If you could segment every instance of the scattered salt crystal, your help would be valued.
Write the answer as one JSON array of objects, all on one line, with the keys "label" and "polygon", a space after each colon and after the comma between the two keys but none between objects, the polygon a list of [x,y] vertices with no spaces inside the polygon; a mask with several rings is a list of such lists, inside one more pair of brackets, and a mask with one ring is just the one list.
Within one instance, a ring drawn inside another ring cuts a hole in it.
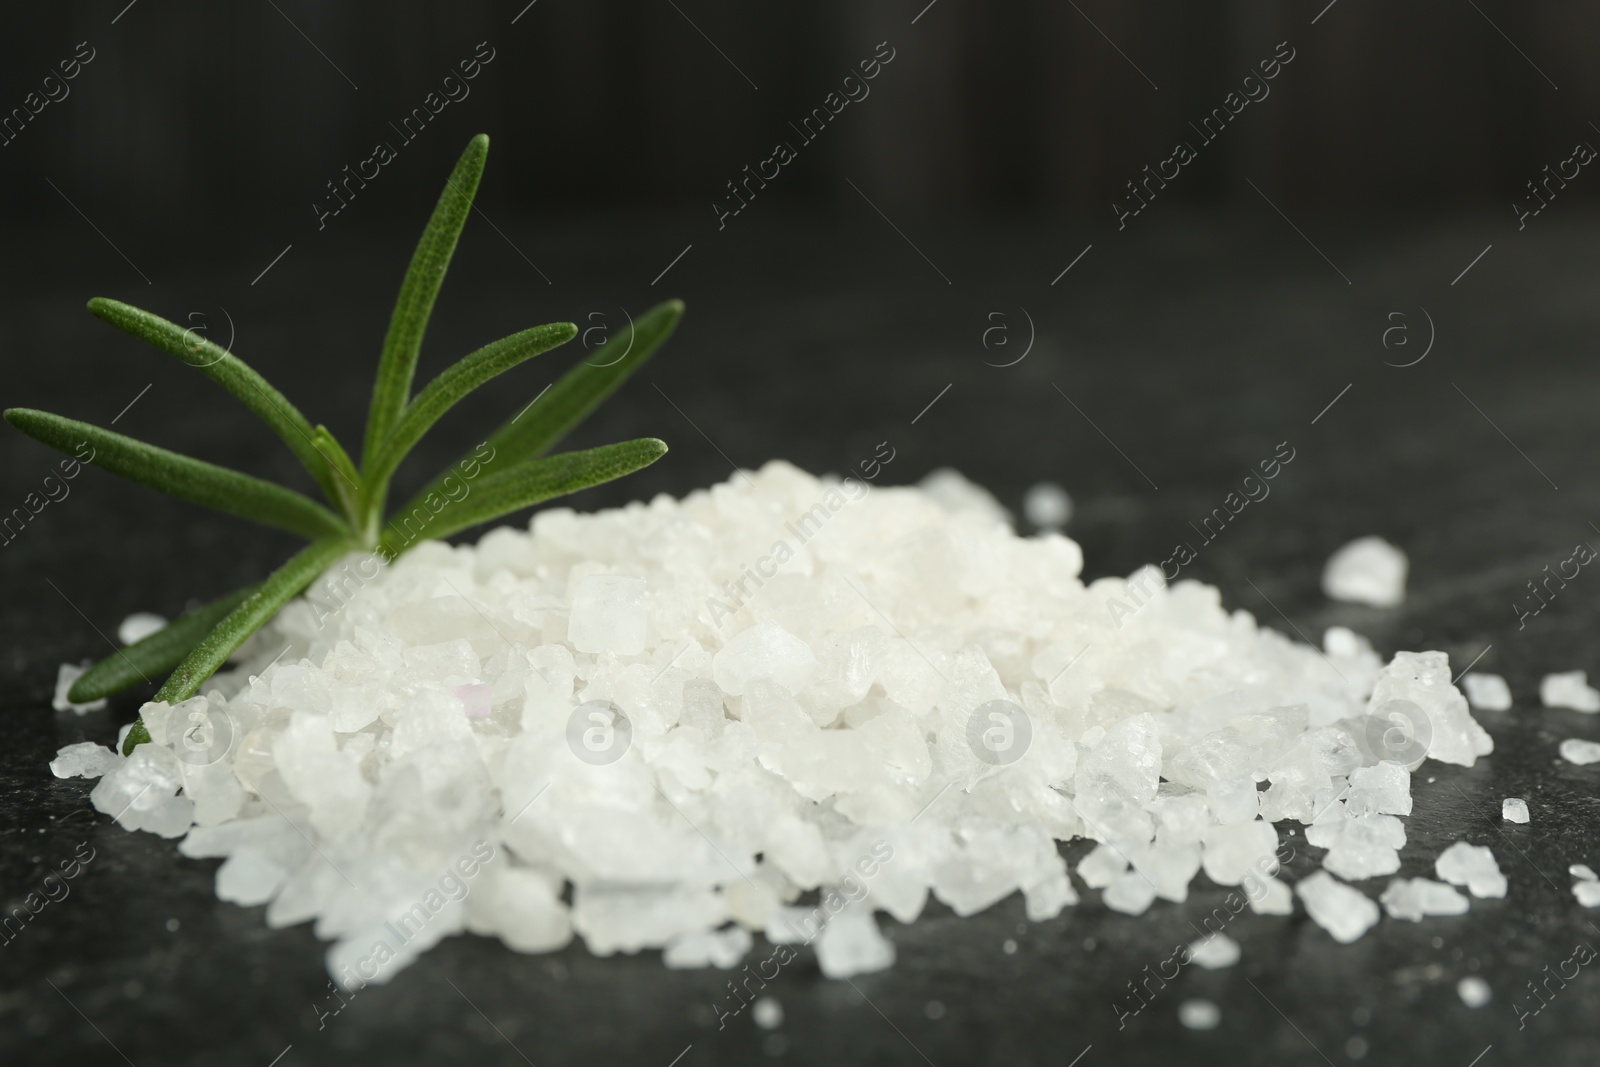
[{"label": "scattered salt crystal", "polygon": [[168,620],[161,615],[144,612],[137,612],[126,617],[118,626],[117,639],[124,646],[131,645],[161,630],[168,624]]},{"label": "scattered salt crystal", "polygon": [[70,710],[80,715],[106,708],[108,701],[103,698],[89,703],[77,704],[70,701],[67,694],[78,679],[91,665],[90,661],[85,661],[80,665],[63,663],[59,667],[52,703],[53,709],[58,712]]},{"label": "scattered salt crystal", "polygon": [[1203,999],[1188,999],[1178,1005],[1178,1017],[1181,1024],[1186,1028],[1191,1030],[1206,1031],[1214,1029],[1219,1025],[1221,1017],[1220,1009],[1214,1002]]},{"label": "scattered salt crystal", "polygon": [[1467,913],[1470,900],[1449,885],[1426,878],[1404,879],[1393,879],[1379,899],[1390,918],[1418,922],[1428,915],[1457,915]]},{"label": "scattered salt crystal", "polygon": [[1104,888],[1108,886],[1129,867],[1129,863],[1125,855],[1111,845],[1103,843],[1095,846],[1079,863],[1076,870],[1080,878],[1091,888]]},{"label": "scattered salt crystal", "polygon": [[114,768],[122,758],[106,747],[90,742],[82,742],[60,748],[56,758],[50,764],[51,771],[58,778],[78,777],[97,778]]},{"label": "scattered salt crystal", "polygon": [[1600,762],[1600,743],[1582,739],[1566,739],[1559,744],[1559,752],[1562,757],[1573,764],[1584,765]]},{"label": "scattered salt crystal", "polygon": [[1220,932],[1215,932],[1209,936],[1193,943],[1189,947],[1190,960],[1206,970],[1222,969],[1233,966],[1240,959],[1241,951],[1237,942]]},{"label": "scattered salt crystal", "polygon": [[1436,860],[1435,869],[1441,879],[1454,885],[1465,885],[1473,896],[1484,898],[1505,897],[1507,889],[1507,880],[1500,870],[1489,847],[1471,845],[1463,840],[1450,845]]},{"label": "scattered salt crystal", "polygon": [[1058,529],[1066,525],[1072,513],[1072,501],[1064,489],[1052,482],[1039,482],[1030,487],[1025,494],[1023,509],[1027,522],[1040,529]]},{"label": "scattered salt crystal", "polygon": [[736,968],[752,947],[753,940],[748,930],[741,925],[731,925],[722,930],[698,932],[680,935],[669,942],[663,952],[663,962],[670,969],[693,969],[711,966],[725,970]]},{"label": "scattered salt crystal", "polygon": [[1600,877],[1588,865],[1581,863],[1574,863],[1569,866],[1569,874],[1577,879],[1588,881],[1595,881],[1600,880]]},{"label": "scattered salt crystal", "polygon": [[1568,709],[1591,714],[1600,712],[1600,691],[1588,685],[1586,672],[1581,669],[1567,672],[1558,672],[1545,675],[1540,682],[1540,696],[1542,704],[1547,707]]},{"label": "scattered salt crystal", "polygon": [[1275,878],[1269,878],[1252,886],[1252,891],[1247,895],[1252,912],[1257,914],[1288,915],[1293,914],[1293,892],[1287,884]]},{"label": "scattered salt crystal", "polygon": [[1588,880],[1580,880],[1573,885],[1572,890],[1575,897],[1582,906],[1589,908],[1600,906],[1600,882]]},{"label": "scattered salt crystal", "polygon": [[1404,552],[1380,537],[1368,536],[1352,541],[1334,552],[1327,562],[1322,577],[1323,592],[1331,599],[1380,607],[1395,607],[1404,600],[1408,563]]},{"label": "scattered salt crystal", "polygon": [[1502,676],[1488,673],[1467,672],[1462,679],[1463,687],[1469,702],[1473,708],[1492,711],[1504,711],[1512,708],[1512,696],[1508,685]]},{"label": "scattered salt crystal", "polygon": [[1325,871],[1318,871],[1298,882],[1295,889],[1312,919],[1330,933],[1337,942],[1350,943],[1360,938],[1379,918],[1379,907],[1363,893],[1338,881]]},{"label": "scattered salt crystal", "polygon": [[1525,800],[1518,798],[1505,798],[1502,802],[1502,815],[1503,819],[1514,823],[1525,824],[1531,820],[1528,806]]},{"label": "scattered salt crystal", "polygon": [[1349,774],[1349,794],[1346,803],[1351,810],[1360,813],[1379,813],[1391,815],[1410,815],[1412,811],[1412,799],[1410,795],[1410,774],[1402,764],[1385,759],[1373,767],[1358,767]]},{"label": "scattered salt crystal", "polygon": [[781,1026],[784,1019],[784,1012],[780,1001],[771,996],[761,996],[752,1004],[752,1019],[758,1027],[764,1030],[772,1030]]},{"label": "scattered salt crystal", "polygon": [[881,971],[891,966],[895,958],[894,946],[883,937],[869,909],[847,908],[830,919],[815,944],[819,967],[824,975],[831,978],[847,978],[859,974]]},{"label": "scattered salt crystal", "polygon": [[[1366,733],[1369,744],[1375,740],[1386,748],[1398,746],[1405,750],[1412,766],[1423,752],[1427,757],[1462,766],[1473,766],[1477,757],[1490,754],[1494,747],[1492,738],[1471,716],[1467,700],[1452,682],[1448,655],[1440,651],[1398,652],[1392,661],[1378,672],[1367,707]],[[1420,720],[1396,722],[1396,715],[1406,707],[1395,702],[1409,702],[1422,710]],[[1412,747],[1420,747],[1421,753],[1410,753]]]},{"label": "scattered salt crystal", "polygon": [[1461,979],[1457,985],[1458,996],[1468,1008],[1477,1009],[1489,1003],[1492,998],[1492,994],[1488,983],[1482,978],[1478,976],[1468,976]]}]

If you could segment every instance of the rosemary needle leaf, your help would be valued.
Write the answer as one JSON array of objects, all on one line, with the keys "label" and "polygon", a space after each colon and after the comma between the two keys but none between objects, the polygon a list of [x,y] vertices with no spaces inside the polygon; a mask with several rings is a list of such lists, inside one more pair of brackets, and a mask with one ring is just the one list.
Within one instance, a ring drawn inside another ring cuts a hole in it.
[{"label": "rosemary needle leaf", "polygon": [[557,323],[527,329],[492,343],[465,357],[442,373],[421,390],[409,405],[384,444],[377,459],[366,473],[370,493],[379,494],[402,459],[440,417],[466,395],[486,382],[522,362],[565,343],[577,334],[576,326],[570,323]]},{"label": "rosemary needle leaf", "polygon": [[78,678],[68,693],[68,699],[75,703],[87,703],[113,695],[155,675],[171,671],[217,624],[256,588],[252,585],[228,594],[176,619],[158,631],[100,661]]},{"label": "rosemary needle leaf", "polygon": [[34,409],[5,409],[4,418],[28,436],[85,462],[90,462],[118,475],[188,501],[313,538],[345,535],[348,527],[334,514],[302,494],[261,479],[173,452],[92,425]]},{"label": "rosemary needle leaf", "polygon": [[451,174],[422,235],[402,284],[384,343],[367,422],[362,465],[372,462],[401,416],[409,398],[414,371],[431,311],[467,217],[483,171],[488,149],[488,136],[481,134],[471,140]]},{"label": "rosemary needle leaf", "polygon": [[182,327],[164,318],[113,299],[96,298],[88,302],[88,309],[102,320],[178,358],[229,391],[280,436],[330,498],[335,500],[334,477],[325,458],[314,448],[312,427],[306,417],[261,375],[237,357],[191,329]]},{"label": "rosemary needle leaf", "polygon": [[[650,465],[667,452],[667,445],[656,438],[643,438],[586,450],[567,452],[540,459],[531,459],[486,475],[471,484],[469,495],[447,503],[437,514],[419,502],[426,516],[423,522],[429,539],[438,539],[544,501],[618,478]],[[408,546],[394,541],[394,522],[385,537],[385,546],[392,554]],[[393,521],[403,524],[412,512],[398,512]]]}]

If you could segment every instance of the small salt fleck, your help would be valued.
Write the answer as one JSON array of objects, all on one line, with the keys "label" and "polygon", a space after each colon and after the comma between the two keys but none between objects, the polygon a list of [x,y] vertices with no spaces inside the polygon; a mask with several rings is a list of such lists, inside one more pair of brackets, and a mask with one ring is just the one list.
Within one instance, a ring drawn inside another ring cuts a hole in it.
[{"label": "small salt fleck", "polygon": [[1178,1008],[1178,1017],[1181,1024],[1190,1030],[1205,1031],[1214,1029],[1219,1025],[1221,1016],[1220,1010],[1215,1003],[1204,999],[1192,999],[1181,1002]]},{"label": "small salt fleck", "polygon": [[1502,803],[1502,818],[1513,823],[1526,824],[1531,820],[1528,806],[1525,800],[1518,798],[1505,798]]},{"label": "small salt fleck", "polygon": [[1559,744],[1559,754],[1566,760],[1577,765],[1586,765],[1600,762],[1600,743],[1581,739],[1566,739]]},{"label": "small salt fleck", "polygon": [[1467,1007],[1474,1009],[1480,1008],[1489,1003],[1492,998],[1492,993],[1488,984],[1483,978],[1476,976],[1469,976],[1461,979],[1457,985],[1457,991],[1460,998]]},{"label": "small salt fleck", "polygon": [[1403,602],[1408,565],[1405,553],[1380,537],[1368,536],[1352,541],[1334,552],[1327,562],[1322,579],[1323,592],[1331,599],[1380,607],[1394,607]]},{"label": "small salt fleck", "polygon": [[168,932],[176,932],[180,927],[180,921],[175,918],[170,918],[165,922],[165,927]]},{"label": "small salt fleck", "polygon": [[1512,697],[1508,685],[1503,677],[1495,674],[1469,672],[1462,678],[1462,686],[1472,707],[1479,710],[1500,711],[1510,710],[1512,704]]},{"label": "small salt fleck", "polygon": [[127,616],[119,625],[117,632],[118,641],[125,646],[134,644],[164,628],[168,621],[163,616],[151,613],[139,612]]},{"label": "small salt fleck", "polygon": [[762,996],[756,1000],[752,1006],[752,1018],[757,1026],[765,1030],[772,1030],[780,1027],[784,1019],[784,1013],[781,1003],[775,998],[771,996]]},{"label": "small salt fleck", "polygon": [[1360,1035],[1352,1035],[1347,1041],[1345,1047],[1346,1055],[1353,1060],[1362,1060],[1369,1050],[1369,1045],[1366,1039]]},{"label": "small salt fleck", "polygon": [[947,1012],[944,1004],[937,1000],[928,1000],[924,1006],[924,1014],[928,1019],[936,1021],[943,1018]]},{"label": "small salt fleck", "polygon": [[1039,482],[1029,488],[1025,495],[1023,509],[1028,522],[1041,529],[1058,529],[1066,525],[1072,515],[1072,502],[1067,493],[1057,484],[1050,482]]},{"label": "small salt fleck", "polygon": [[1600,691],[1588,685],[1585,671],[1575,671],[1551,673],[1543,677],[1540,684],[1540,697],[1544,707],[1565,708],[1589,714],[1600,712]]},{"label": "small salt fleck", "polygon": [[1016,953],[1018,948],[1017,942],[1012,939],[1006,939],[1002,945],[1002,951],[1008,955],[1012,955]]},{"label": "small salt fleck", "polygon": [[1232,966],[1240,960],[1241,952],[1239,943],[1219,932],[1193,943],[1189,947],[1191,961],[1208,970],[1224,969]]}]

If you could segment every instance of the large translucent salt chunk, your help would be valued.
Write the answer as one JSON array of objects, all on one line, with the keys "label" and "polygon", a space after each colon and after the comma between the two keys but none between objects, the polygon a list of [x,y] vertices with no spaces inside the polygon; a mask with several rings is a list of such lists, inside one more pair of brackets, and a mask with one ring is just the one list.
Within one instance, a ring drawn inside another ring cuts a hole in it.
[{"label": "large translucent salt chunk", "polygon": [[1565,739],[1560,744],[1558,748],[1561,757],[1574,764],[1581,765],[1586,765],[1600,762],[1600,743],[1583,739]]},{"label": "large translucent salt chunk", "polygon": [[1540,688],[1541,703],[1546,707],[1563,708],[1590,714],[1600,713],[1600,690],[1588,685],[1586,672],[1581,670],[1548,674],[1541,679]]},{"label": "large translucent salt chunk", "polygon": [[1430,915],[1457,915],[1466,913],[1469,908],[1469,900],[1449,885],[1424,878],[1409,879],[1399,878],[1392,881],[1380,897],[1380,902],[1391,918],[1417,922]]},{"label": "large translucent salt chunk", "polygon": [[720,930],[691,933],[678,936],[668,943],[663,952],[663,963],[670,969],[692,969],[710,967],[727,970],[738,966],[752,946],[753,940],[748,930],[738,925],[732,925]]},{"label": "large translucent salt chunk", "polygon": [[1331,599],[1382,607],[1395,607],[1404,600],[1408,561],[1404,552],[1380,537],[1366,536],[1346,544],[1332,554],[1326,564],[1322,578],[1323,592]]},{"label": "large translucent salt chunk", "polygon": [[1426,756],[1448,763],[1472,767],[1478,757],[1493,752],[1493,740],[1471,716],[1465,697],[1452,683],[1448,657],[1443,651],[1400,652],[1380,671],[1367,706],[1367,717],[1379,719],[1377,723],[1367,722],[1368,736],[1386,737],[1395,708],[1387,706],[1392,701],[1406,701],[1419,707],[1426,717],[1427,723],[1412,723],[1405,727],[1420,746],[1425,745]]},{"label": "large translucent salt chunk", "polygon": [[1312,919],[1330,933],[1337,942],[1350,943],[1360,938],[1379,918],[1379,906],[1359,891],[1338,881],[1325,871],[1318,871],[1298,882],[1295,889]]},{"label": "large translucent salt chunk", "polygon": [[1506,680],[1498,674],[1469,672],[1462,677],[1462,686],[1472,707],[1476,709],[1492,711],[1506,711],[1512,707],[1512,696]]},{"label": "large translucent salt chunk", "polygon": [[106,747],[90,742],[83,742],[62,747],[50,764],[51,771],[58,778],[78,777],[97,778],[116,767],[121,761],[121,757]]},{"label": "large translucent salt chunk", "polygon": [[1403,764],[1385,759],[1372,767],[1363,767],[1353,770],[1349,776],[1349,791],[1345,804],[1354,813],[1378,813],[1390,815],[1411,815],[1413,804],[1410,792],[1410,773]]},{"label": "large translucent salt chunk", "polygon": [[895,958],[894,946],[883,937],[870,910],[847,907],[828,921],[816,943],[818,964],[823,974],[830,978],[848,978],[860,974],[877,972],[892,966]]},{"label": "large translucent salt chunk", "polygon": [[1150,908],[1157,896],[1157,889],[1151,881],[1136,869],[1130,869],[1118,876],[1103,892],[1102,899],[1107,908],[1130,915],[1139,915]]},{"label": "large translucent salt chunk", "polygon": [[816,656],[805,642],[774,622],[762,622],[736,635],[713,657],[712,668],[715,680],[725,693],[735,696],[743,695],[754,680],[768,679],[792,693],[802,689],[811,678],[817,666]]},{"label": "large translucent salt chunk", "polygon": [[1277,834],[1272,824],[1261,820],[1209,827],[1203,836],[1203,864],[1206,875],[1219,885],[1228,886],[1239,885],[1251,872],[1268,873],[1276,869]]},{"label": "large translucent salt chunk", "polygon": [[1507,889],[1507,880],[1500,870],[1489,847],[1472,845],[1464,841],[1458,841],[1445,850],[1435,861],[1436,871],[1441,879],[1454,885],[1465,885],[1474,896],[1482,898],[1505,897]]},{"label": "large translucent salt chunk", "polygon": [[649,617],[646,579],[613,574],[594,574],[580,580],[574,590],[568,629],[569,640],[578,651],[592,653],[609,652],[619,655],[637,655],[645,649]]},{"label": "large translucent salt chunk", "polygon": [[69,690],[86,671],[90,665],[89,660],[79,665],[63,663],[59,667],[52,702],[53,709],[59,712],[71,710],[80,715],[105,708],[108,702],[105,698],[82,704],[73,703],[68,697]]}]

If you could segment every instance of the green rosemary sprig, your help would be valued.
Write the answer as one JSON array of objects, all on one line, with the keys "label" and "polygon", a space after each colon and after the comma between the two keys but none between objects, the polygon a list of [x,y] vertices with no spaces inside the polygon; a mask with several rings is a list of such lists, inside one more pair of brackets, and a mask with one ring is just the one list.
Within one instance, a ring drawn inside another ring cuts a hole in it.
[{"label": "green rosemary sprig", "polygon": [[[390,480],[404,458],[439,418],[467,394],[523,361],[562,345],[577,334],[571,322],[534,327],[489,344],[460,360],[413,396],[413,378],[426,327],[485,166],[489,139],[481,134],[471,141],[448,179],[403,280],[380,358],[359,467],[325,425],[312,425],[288,399],[239,358],[162,317],[107,298],[89,301],[93,314],[189,364],[233,394],[282,438],[315,481],[331,508],[284,486],[148,444],[99,427],[34,409],[8,408],[3,417],[27,435],[73,456],[88,442],[95,465],[170,495],[299,534],[312,541],[265,580],[215,600],[92,666],[73,685],[68,698],[81,704],[109,696],[162,671],[172,671],[153,699],[173,703],[189,698],[258,629],[346,552],[371,551],[390,561],[422,540],[444,537],[548,500],[632,473],[661,458],[667,445],[652,437],[550,456],[543,456],[654,353],[673,331],[684,309],[680,301],[668,301],[644,313],[604,348],[625,353],[605,365],[582,361],[488,438],[488,455],[465,497],[446,494],[447,478],[460,464],[442,471],[396,515],[409,517],[423,508],[430,519],[416,534],[383,523]],[[125,739],[124,755],[150,738],[140,720]]]}]

